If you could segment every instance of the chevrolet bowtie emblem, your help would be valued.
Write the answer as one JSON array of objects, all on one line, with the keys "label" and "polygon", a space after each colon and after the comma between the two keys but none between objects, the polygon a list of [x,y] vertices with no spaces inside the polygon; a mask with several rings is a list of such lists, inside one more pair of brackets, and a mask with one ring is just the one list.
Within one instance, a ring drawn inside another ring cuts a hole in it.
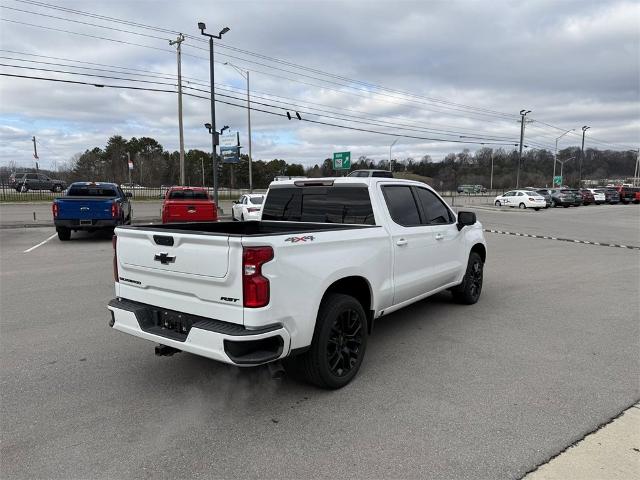
[{"label": "chevrolet bowtie emblem", "polygon": [[155,254],[154,259],[156,261],[158,261],[165,265],[167,265],[170,263],[174,263],[176,257],[174,256],[170,256],[166,253]]}]

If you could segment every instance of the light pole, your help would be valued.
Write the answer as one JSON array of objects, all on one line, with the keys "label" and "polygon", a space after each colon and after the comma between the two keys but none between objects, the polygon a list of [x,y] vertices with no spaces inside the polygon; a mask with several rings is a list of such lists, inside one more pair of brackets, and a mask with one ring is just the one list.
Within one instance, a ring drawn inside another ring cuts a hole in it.
[{"label": "light pole", "polygon": [[215,108],[214,75],[214,49],[213,38],[221,39],[223,34],[227,33],[230,29],[225,27],[216,35],[205,33],[206,26],[204,22],[199,22],[198,26],[203,36],[209,37],[210,69],[210,93],[211,115],[211,127],[210,131],[212,134],[212,149],[213,171],[214,195],[214,200],[216,204],[216,208],[219,208],[218,197],[218,176],[217,165],[216,146],[218,143],[218,136],[216,131]]},{"label": "light pole", "polygon": [[393,173],[392,162],[392,148],[399,140],[400,139],[395,139],[391,144],[389,148],[389,168]]},{"label": "light pole", "polygon": [[588,129],[590,129],[590,127],[586,125],[582,127],[582,138],[581,155],[579,165],[579,180],[578,187],[582,186],[581,185],[582,177],[582,167],[584,156],[584,150],[585,134]]},{"label": "light pole", "polygon": [[519,182],[522,154],[524,137],[525,125],[525,118],[528,113],[531,113],[531,110],[526,110],[524,109],[520,111],[521,119],[521,132],[520,139],[519,154],[517,170],[516,188],[519,188]]},{"label": "light pole", "polygon": [[560,164],[561,162],[560,178],[561,176],[564,180],[563,173],[563,167],[565,163],[570,161],[576,158],[574,157],[572,157],[563,161],[561,160],[557,160]]},{"label": "light pole", "polygon": [[490,191],[493,190],[493,184],[494,166],[494,152],[492,148],[491,153],[491,166],[490,185]]},{"label": "light pole", "polygon": [[[213,126],[209,123],[205,123],[204,125],[212,136],[217,138],[227,129],[229,129],[229,126],[224,126],[219,132],[215,131]],[[218,181],[217,165],[217,161],[214,160],[213,164],[214,172],[213,177],[214,175],[214,181]],[[217,199],[217,191],[214,186],[214,195]],[[218,209],[219,206],[216,199],[216,205]],[[216,140],[216,144],[218,143]]]},{"label": "light pole", "polygon": [[560,139],[564,136],[570,132],[576,130],[574,129],[570,129],[563,133],[563,134],[556,138],[555,143],[554,163],[553,168],[552,187],[554,186],[555,172],[557,159],[558,143],[559,139]]},{"label": "light pole", "polygon": [[250,93],[250,72],[247,70],[243,70],[235,65],[226,61],[224,65],[228,65],[235,69],[242,77],[246,79],[247,91],[247,109],[248,131],[249,171],[249,193],[252,193],[253,182],[252,181],[252,146],[251,123]]}]

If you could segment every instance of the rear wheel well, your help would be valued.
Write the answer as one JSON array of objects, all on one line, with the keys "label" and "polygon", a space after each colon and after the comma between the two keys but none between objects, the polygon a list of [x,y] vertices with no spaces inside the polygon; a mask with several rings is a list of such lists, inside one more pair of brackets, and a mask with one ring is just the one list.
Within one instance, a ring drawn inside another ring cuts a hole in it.
[{"label": "rear wheel well", "polygon": [[330,293],[338,293],[348,295],[354,297],[362,306],[367,316],[368,331],[371,332],[373,321],[372,298],[371,289],[369,283],[365,278],[357,276],[349,276],[336,281],[328,287],[323,296],[322,302]]},{"label": "rear wheel well", "polygon": [[484,245],[479,243],[477,244],[476,244],[471,248],[471,252],[474,252],[479,254],[481,258],[483,263],[486,261],[486,249]]}]

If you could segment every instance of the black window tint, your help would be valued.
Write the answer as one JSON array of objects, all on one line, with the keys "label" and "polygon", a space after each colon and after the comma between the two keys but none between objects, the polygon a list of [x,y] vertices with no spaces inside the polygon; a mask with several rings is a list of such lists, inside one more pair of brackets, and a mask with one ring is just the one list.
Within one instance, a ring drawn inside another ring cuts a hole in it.
[{"label": "black window tint", "polygon": [[383,191],[387,206],[391,216],[395,223],[405,226],[413,226],[420,225],[420,219],[418,209],[413,195],[409,186],[384,186]]},{"label": "black window tint", "polygon": [[110,197],[114,197],[118,196],[117,190],[113,187],[86,186],[73,186],[67,191],[67,196],[87,196]]},{"label": "black window tint", "polygon": [[37,174],[27,174],[26,177],[28,179],[37,179]]},{"label": "black window tint", "polygon": [[170,192],[169,199],[180,200],[184,199],[185,200],[207,200],[208,198],[207,194],[203,191],[185,190],[175,190]]},{"label": "black window tint", "polygon": [[384,172],[373,172],[372,177],[378,177],[389,178],[393,178],[393,174],[390,172],[386,172],[386,171]]},{"label": "black window tint", "polygon": [[310,186],[308,187],[295,187],[273,188],[268,193],[263,209],[262,220],[314,222],[329,223],[364,224],[375,225],[372,207],[367,187],[338,187]]},{"label": "black window tint", "polygon": [[427,224],[447,224],[452,222],[452,218],[449,210],[439,198],[432,192],[424,188],[416,188],[417,196],[425,216],[424,223]]}]

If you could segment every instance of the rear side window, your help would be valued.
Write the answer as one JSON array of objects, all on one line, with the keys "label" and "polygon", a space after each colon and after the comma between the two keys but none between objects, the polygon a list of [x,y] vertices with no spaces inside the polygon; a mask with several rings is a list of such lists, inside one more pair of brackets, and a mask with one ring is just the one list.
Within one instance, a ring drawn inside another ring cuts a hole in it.
[{"label": "rear side window", "polygon": [[453,217],[449,210],[441,200],[432,192],[424,188],[416,188],[415,190],[417,194],[418,200],[421,204],[424,216],[424,224],[433,225],[453,223]]},{"label": "rear side window", "polygon": [[270,189],[263,207],[262,220],[352,224],[375,224],[372,207],[367,187],[310,186],[302,187],[288,187]]},{"label": "rear side window", "polygon": [[87,186],[71,186],[67,192],[67,196],[85,196],[108,197],[112,197],[119,196],[115,188],[111,187]]},{"label": "rear side window", "polygon": [[418,208],[413,195],[409,186],[384,186],[382,189],[389,212],[394,222],[403,226],[416,226],[421,224]]},{"label": "rear side window", "polygon": [[208,196],[206,192],[197,190],[174,190],[169,193],[169,199],[182,200],[207,200]]}]

